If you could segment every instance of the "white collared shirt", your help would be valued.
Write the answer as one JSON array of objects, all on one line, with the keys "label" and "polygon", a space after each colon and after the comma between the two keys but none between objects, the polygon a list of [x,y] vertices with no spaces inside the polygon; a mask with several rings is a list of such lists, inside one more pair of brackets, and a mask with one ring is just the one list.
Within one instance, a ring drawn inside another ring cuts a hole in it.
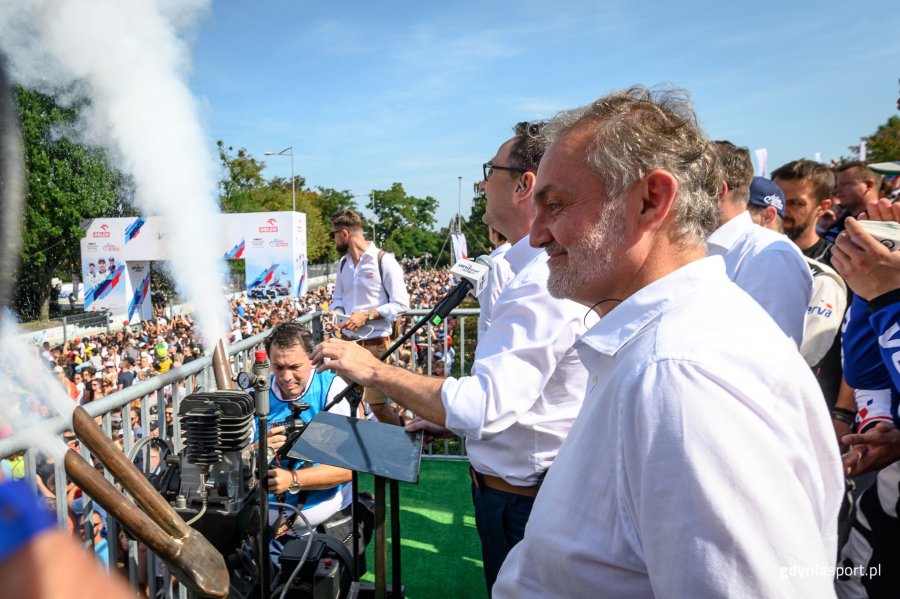
[{"label": "white collared shirt", "polygon": [[597,317],[585,307],[570,301],[551,298],[546,287],[549,272],[546,252],[529,246],[526,236],[505,254],[515,277],[500,294],[493,307],[491,326],[479,340],[470,377],[448,378],[442,386],[442,400],[447,415],[445,425],[456,433],[467,437],[466,448],[472,466],[479,472],[499,477],[516,486],[534,486],[553,460],[580,409],[586,387],[587,374],[572,345],[585,331],[584,319],[595,322]]},{"label": "white collared shirt", "polygon": [[799,348],[802,342],[807,311],[812,293],[812,276],[798,247],[785,236],[758,225],[753,222],[747,210],[720,226],[708,239],[708,254],[724,256],[728,277],[757,301]]},{"label": "white collared shirt", "polygon": [[494,599],[559,597],[636,598],[665,597],[691,598],[834,597],[833,573],[843,478],[832,426],[820,388],[799,353],[757,303],[727,279],[721,257],[708,257],[690,264],[638,291],[606,315],[576,346],[591,376],[588,399],[540,489],[522,541],[511,551],[492,590]]},{"label": "white collared shirt", "polygon": [[379,250],[373,242],[369,242],[369,246],[361,256],[358,264],[354,264],[351,256],[347,254],[339,263],[333,295],[331,309],[348,315],[356,311],[376,309],[382,318],[366,322],[357,332],[343,330],[342,334],[353,339],[361,338],[365,339],[390,336],[393,321],[409,309],[410,300],[403,274],[402,268],[392,254],[386,252],[383,256],[379,273],[378,256]]},{"label": "white collared shirt", "polygon": [[505,255],[511,247],[511,243],[507,242],[497,247],[489,254],[492,264],[485,287],[477,298],[479,302],[479,311],[478,329],[479,339],[484,333],[490,324],[492,307],[507,284],[515,277],[509,264],[505,259]]}]

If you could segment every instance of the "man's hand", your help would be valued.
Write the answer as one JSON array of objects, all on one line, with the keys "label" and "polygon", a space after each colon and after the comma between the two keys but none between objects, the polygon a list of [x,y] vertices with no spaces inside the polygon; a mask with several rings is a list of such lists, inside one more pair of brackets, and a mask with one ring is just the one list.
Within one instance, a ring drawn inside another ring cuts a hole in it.
[{"label": "man's hand", "polygon": [[863,229],[861,225],[853,218],[847,218],[845,231],[839,235],[833,248],[832,263],[836,269],[844,278],[849,286],[857,295],[866,300],[870,300],[890,291],[900,288],[900,252],[892,252]]},{"label": "man's hand", "polygon": [[867,472],[879,470],[892,463],[900,458],[900,430],[884,422],[879,422],[863,434],[850,434],[843,437],[842,442],[850,447],[849,451],[842,456],[846,476],[851,477]]},{"label": "man's hand", "polygon": [[276,425],[267,430],[267,446],[276,452],[287,442],[284,425]]},{"label": "man's hand", "polygon": [[436,438],[443,438],[450,437],[454,435],[449,429],[417,416],[406,424],[404,428],[408,432],[415,432],[421,430],[425,431],[423,441],[427,444],[431,443]]},{"label": "man's hand", "polygon": [[293,481],[291,471],[280,468],[272,468],[268,470],[268,490],[270,493],[277,494],[285,492],[292,483]]},{"label": "man's hand", "polygon": [[344,322],[343,329],[354,332],[359,330],[368,320],[368,310],[360,311],[352,312],[348,321]]},{"label": "man's hand", "polygon": [[334,339],[327,339],[314,348],[310,356],[312,364],[316,366],[318,372],[328,369],[333,371],[345,379],[351,380],[364,387],[372,386],[377,369],[386,366],[364,348],[357,344],[352,342]]}]

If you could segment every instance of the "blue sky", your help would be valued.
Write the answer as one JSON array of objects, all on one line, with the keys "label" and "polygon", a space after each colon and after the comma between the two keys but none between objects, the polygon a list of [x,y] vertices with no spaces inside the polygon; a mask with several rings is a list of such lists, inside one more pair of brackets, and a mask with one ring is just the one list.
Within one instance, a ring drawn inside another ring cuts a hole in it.
[{"label": "blue sky", "polygon": [[[557,110],[584,104],[609,91],[637,84],[673,84],[690,90],[703,127],[711,137],[768,150],[769,171],[789,160],[821,153],[823,160],[849,154],[848,148],[896,112],[900,71],[900,15],[895,2],[680,2],[459,2],[390,2],[267,0],[214,0],[211,12],[191,34],[194,61],[190,85],[199,100],[208,135],[262,159],[264,151],[278,151],[293,143],[296,172],[310,184],[349,190],[362,195],[400,181],[413,196],[431,195],[439,200],[438,225],[446,225],[456,211],[461,175],[463,213],[468,213],[474,182],[481,178],[481,166],[510,135],[514,122],[552,116]],[[266,176],[290,176],[289,158],[269,157]]]}]

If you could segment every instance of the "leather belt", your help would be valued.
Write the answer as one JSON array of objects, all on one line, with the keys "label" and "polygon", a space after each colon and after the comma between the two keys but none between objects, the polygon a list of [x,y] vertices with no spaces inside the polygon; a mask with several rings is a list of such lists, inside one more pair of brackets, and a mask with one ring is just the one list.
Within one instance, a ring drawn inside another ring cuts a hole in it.
[{"label": "leather belt", "polygon": [[541,485],[525,486],[519,486],[513,485],[498,477],[480,473],[476,471],[470,465],[470,475],[475,485],[480,487],[483,486],[495,490],[528,497],[536,497]]},{"label": "leather belt", "polygon": [[356,340],[356,343],[362,346],[369,346],[389,344],[389,337],[380,337],[365,339]]}]

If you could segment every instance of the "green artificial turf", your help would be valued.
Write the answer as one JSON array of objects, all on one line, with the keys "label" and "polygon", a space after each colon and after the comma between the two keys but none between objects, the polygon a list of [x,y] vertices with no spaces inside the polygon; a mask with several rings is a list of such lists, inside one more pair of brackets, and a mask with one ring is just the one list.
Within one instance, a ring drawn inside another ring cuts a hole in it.
[{"label": "green artificial turf", "polygon": [[[438,597],[485,598],[486,593],[483,575],[480,544],[475,525],[467,461],[422,460],[419,484],[399,483],[402,581],[408,599],[422,599]],[[367,549],[366,560],[368,571],[361,579],[365,582],[374,582],[374,537]],[[388,545],[387,554],[388,584],[391,580],[390,510],[386,513]],[[360,474],[360,489],[374,492],[373,476]],[[385,493],[389,496],[389,485]]]}]

